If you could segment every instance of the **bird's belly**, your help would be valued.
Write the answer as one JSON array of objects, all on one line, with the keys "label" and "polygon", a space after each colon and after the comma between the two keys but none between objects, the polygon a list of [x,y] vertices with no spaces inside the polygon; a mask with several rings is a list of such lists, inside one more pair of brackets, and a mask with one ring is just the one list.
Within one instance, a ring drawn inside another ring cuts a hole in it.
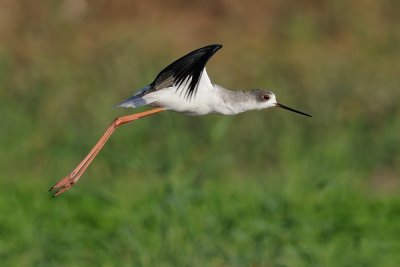
[{"label": "bird's belly", "polygon": [[163,89],[157,92],[152,93],[152,97],[156,97],[159,99],[151,104],[153,106],[158,106],[163,107],[167,110],[173,111],[181,113],[188,115],[196,116],[203,115],[213,112],[212,104],[213,102],[213,96],[207,94],[197,95],[189,99],[185,98],[184,94],[179,94],[173,87],[172,89],[168,88],[169,89]]},{"label": "bird's belly", "polygon": [[185,114],[187,115],[198,116],[207,114],[212,112],[212,110],[205,106],[200,106],[194,103],[191,103],[189,99],[186,103],[182,103],[182,101],[164,100],[162,101],[157,101],[151,104],[153,105],[154,103],[154,106],[159,106],[163,107],[167,110]]}]

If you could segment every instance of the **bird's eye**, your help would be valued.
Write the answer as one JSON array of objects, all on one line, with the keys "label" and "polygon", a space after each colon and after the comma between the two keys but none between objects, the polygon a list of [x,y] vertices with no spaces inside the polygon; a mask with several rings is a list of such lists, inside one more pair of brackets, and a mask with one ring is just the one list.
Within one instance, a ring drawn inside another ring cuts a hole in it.
[{"label": "bird's eye", "polygon": [[269,95],[263,95],[263,99],[267,101],[271,98],[270,97]]}]

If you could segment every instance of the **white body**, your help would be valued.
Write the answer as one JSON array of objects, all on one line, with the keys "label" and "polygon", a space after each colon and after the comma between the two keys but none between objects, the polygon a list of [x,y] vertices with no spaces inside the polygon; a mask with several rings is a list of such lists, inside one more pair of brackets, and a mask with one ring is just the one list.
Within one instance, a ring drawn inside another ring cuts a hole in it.
[{"label": "white body", "polygon": [[204,115],[213,112],[219,101],[218,92],[214,87],[209,78],[205,70],[204,69],[199,81],[197,94],[195,94],[192,98],[188,99],[185,97],[184,93],[187,89],[187,84],[189,84],[190,80],[185,81],[178,89],[176,86],[163,89],[153,92],[143,96],[143,99],[150,101],[152,106],[158,106],[163,107],[167,110],[175,111],[189,115]]},{"label": "white body", "polygon": [[[139,98],[134,96],[117,105],[120,107],[132,107],[134,108],[143,105],[148,105],[152,106],[163,107],[168,110],[195,116],[203,115],[211,113],[216,113],[226,115],[234,115],[248,110],[257,109],[261,109],[271,107],[276,103],[275,97],[266,103],[259,103],[252,98],[248,98],[246,93],[240,92],[236,92],[228,90],[216,84],[212,84],[207,74],[206,69],[204,69],[200,78],[198,85],[197,92],[192,98],[188,99],[186,98],[184,93],[187,89],[187,84],[189,84],[190,80],[186,80],[179,88],[175,86],[162,89],[146,94]],[[141,90],[138,93],[149,88],[146,87]]]}]

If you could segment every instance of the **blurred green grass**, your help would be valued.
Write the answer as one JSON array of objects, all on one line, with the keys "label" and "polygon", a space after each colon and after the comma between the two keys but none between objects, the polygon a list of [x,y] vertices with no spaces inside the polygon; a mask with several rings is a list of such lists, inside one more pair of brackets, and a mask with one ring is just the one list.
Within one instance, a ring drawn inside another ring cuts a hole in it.
[{"label": "blurred green grass", "polygon": [[[0,26],[0,130],[0,260],[2,266],[398,266],[400,262],[400,226],[399,172],[400,160],[399,61],[400,22],[395,10],[399,7],[396,1],[362,2],[328,1],[303,1],[295,2],[255,2],[244,9],[240,2],[196,1],[183,7],[179,0],[167,7],[161,2],[126,2],[46,1],[39,5],[32,1],[1,1]],[[60,198],[52,199],[46,192],[47,188],[72,170],[88,151],[114,117],[136,112],[132,110],[111,110],[113,105],[153,79],[160,69],[178,56],[202,45],[217,42],[226,45],[209,64],[208,71],[214,81],[229,88],[248,89],[259,87],[272,89],[282,102],[315,115],[311,120],[282,110],[251,112],[233,117],[213,115],[197,118],[168,113],[144,119],[118,129],[76,187]]]}]

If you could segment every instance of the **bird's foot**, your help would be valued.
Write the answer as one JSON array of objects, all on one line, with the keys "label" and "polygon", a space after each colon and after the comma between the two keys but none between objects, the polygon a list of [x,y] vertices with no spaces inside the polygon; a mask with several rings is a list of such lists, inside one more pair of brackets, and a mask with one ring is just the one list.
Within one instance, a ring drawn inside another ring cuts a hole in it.
[{"label": "bird's foot", "polygon": [[75,178],[72,172],[71,174],[70,174],[55,184],[54,186],[49,189],[49,191],[51,191],[55,190],[55,192],[53,195],[53,197],[59,196],[61,194],[67,191],[72,188],[72,186],[76,183],[78,179]]}]

